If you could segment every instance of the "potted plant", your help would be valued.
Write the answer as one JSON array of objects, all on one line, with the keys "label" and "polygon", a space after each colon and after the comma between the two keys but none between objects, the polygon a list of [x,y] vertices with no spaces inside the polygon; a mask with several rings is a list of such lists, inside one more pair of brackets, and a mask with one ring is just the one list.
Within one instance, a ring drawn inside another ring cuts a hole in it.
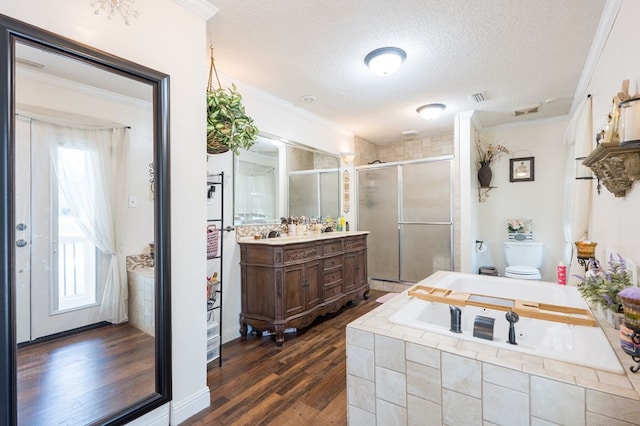
[{"label": "potted plant", "polygon": [[[242,101],[242,97],[234,84],[229,88],[225,89],[221,87],[218,75],[214,65],[213,50],[211,56],[211,63],[207,93],[207,153],[212,154],[222,153],[231,150],[238,156],[240,148],[248,149],[255,143],[259,130],[254,124],[253,119],[246,114]],[[212,85],[212,76],[214,72],[219,87],[215,90]]]},{"label": "potted plant", "polygon": [[491,163],[502,153],[508,154],[510,152],[504,145],[488,143],[479,139],[476,142],[476,147],[478,155],[478,161],[480,165],[478,172],[478,179],[481,187],[489,187],[492,179],[492,171],[490,167]]},{"label": "potted plant", "polygon": [[583,298],[597,307],[602,310],[605,317],[614,327],[618,328],[623,319],[623,307],[622,302],[618,293],[622,290],[632,285],[631,280],[631,275],[626,269],[626,265],[624,259],[619,255],[615,258],[611,255],[608,262],[608,269],[603,269],[597,259],[589,259],[589,268],[584,277],[575,275],[581,281],[576,285]]}]

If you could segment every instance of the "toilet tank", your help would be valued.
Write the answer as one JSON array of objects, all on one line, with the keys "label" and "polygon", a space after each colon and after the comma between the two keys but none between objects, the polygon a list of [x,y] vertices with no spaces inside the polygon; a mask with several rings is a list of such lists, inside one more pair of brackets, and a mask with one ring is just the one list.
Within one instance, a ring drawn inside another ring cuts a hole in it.
[{"label": "toilet tank", "polygon": [[530,266],[537,269],[542,266],[543,243],[538,241],[505,241],[504,244],[506,266]]}]

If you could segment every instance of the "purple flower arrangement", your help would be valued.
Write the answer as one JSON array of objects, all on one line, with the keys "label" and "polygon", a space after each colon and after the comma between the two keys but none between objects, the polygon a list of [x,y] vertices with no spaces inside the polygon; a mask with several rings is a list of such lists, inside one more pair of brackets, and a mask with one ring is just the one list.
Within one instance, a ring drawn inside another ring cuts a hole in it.
[{"label": "purple flower arrangement", "polygon": [[625,262],[623,257],[618,254],[615,258],[612,253],[609,259],[607,269],[602,268],[599,261],[595,259],[591,259],[588,266],[589,268],[584,277],[576,275],[573,275],[581,281],[576,285],[581,294],[587,301],[595,304],[605,309],[615,312],[623,312],[623,304],[619,293],[623,290],[631,287],[631,274],[627,271]]}]

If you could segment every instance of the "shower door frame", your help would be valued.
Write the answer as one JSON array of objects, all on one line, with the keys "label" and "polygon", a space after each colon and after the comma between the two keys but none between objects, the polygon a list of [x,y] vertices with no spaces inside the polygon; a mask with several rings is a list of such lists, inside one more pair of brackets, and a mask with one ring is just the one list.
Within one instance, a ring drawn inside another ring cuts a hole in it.
[{"label": "shower door frame", "polygon": [[[450,259],[449,266],[451,271],[455,270],[455,155],[443,155],[445,156],[429,157],[423,159],[372,164],[355,167],[356,177],[355,187],[359,192],[360,186],[360,170],[367,170],[389,168],[394,167],[397,172],[397,221],[398,245],[397,249],[398,259],[398,267],[396,279],[392,280],[384,278],[372,277],[371,278],[379,281],[400,282],[414,282],[412,281],[402,281],[402,227],[405,225],[422,225],[426,226],[441,225],[450,225],[449,240],[449,247]],[[402,166],[424,163],[434,163],[436,162],[449,162],[449,187],[451,195],[449,199],[449,216],[450,220],[446,222],[433,221],[415,222],[403,221],[403,179]],[[360,207],[359,203],[360,193],[356,194],[355,213],[358,230],[367,231],[360,228]]]}]

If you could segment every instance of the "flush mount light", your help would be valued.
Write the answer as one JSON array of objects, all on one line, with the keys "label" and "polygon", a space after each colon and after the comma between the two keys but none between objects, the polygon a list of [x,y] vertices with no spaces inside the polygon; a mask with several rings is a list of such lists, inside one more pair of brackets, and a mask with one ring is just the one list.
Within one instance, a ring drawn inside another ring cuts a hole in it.
[{"label": "flush mount light", "polygon": [[431,103],[433,104],[428,104],[418,107],[416,111],[419,113],[422,118],[429,120],[436,119],[442,114],[446,107],[446,105],[439,103]]},{"label": "flush mount light", "polygon": [[405,51],[396,47],[383,47],[374,50],[366,55],[364,62],[371,70],[373,72],[378,75],[383,76],[389,75],[397,71],[400,66],[407,56]]}]

